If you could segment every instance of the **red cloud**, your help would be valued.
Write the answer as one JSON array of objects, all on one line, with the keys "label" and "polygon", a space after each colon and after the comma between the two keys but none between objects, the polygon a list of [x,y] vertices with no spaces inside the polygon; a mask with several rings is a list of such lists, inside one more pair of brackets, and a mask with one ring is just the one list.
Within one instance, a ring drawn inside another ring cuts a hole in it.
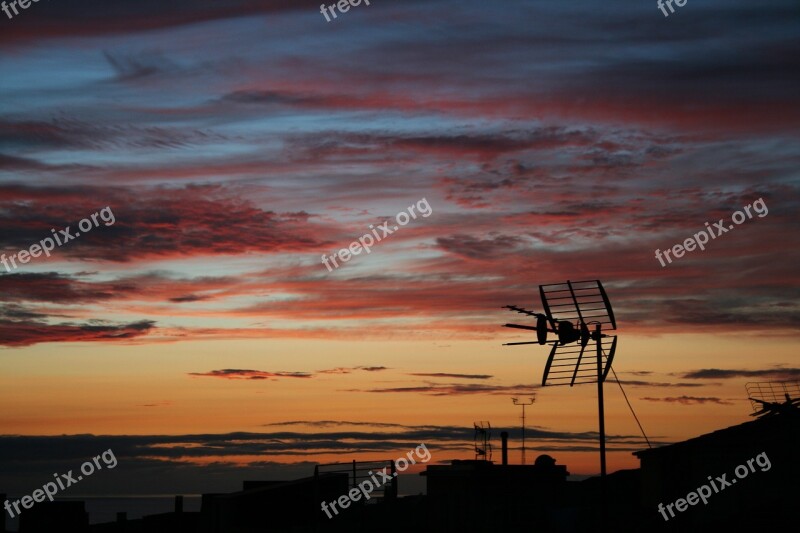
[{"label": "red cloud", "polygon": [[212,377],[235,380],[264,380],[280,378],[311,378],[312,374],[301,372],[269,372],[257,370],[241,369],[221,369],[203,373],[190,373],[188,375],[204,377]]}]

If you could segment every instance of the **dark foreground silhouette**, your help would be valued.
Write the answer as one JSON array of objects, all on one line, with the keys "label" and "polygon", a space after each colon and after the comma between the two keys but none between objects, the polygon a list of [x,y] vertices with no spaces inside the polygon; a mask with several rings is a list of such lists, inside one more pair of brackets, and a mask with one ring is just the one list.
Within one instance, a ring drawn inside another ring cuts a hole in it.
[{"label": "dark foreground silhouette", "polygon": [[[240,492],[203,495],[201,512],[183,512],[181,497],[176,497],[176,511],[127,521],[123,512],[114,523],[89,525],[83,502],[42,502],[21,516],[20,533],[179,533],[390,532],[578,532],[591,531],[638,532],[662,531],[689,532],[765,530],[778,526],[796,531],[798,523],[795,506],[800,485],[800,411],[794,405],[768,416],[667,446],[635,452],[642,467],[576,482],[567,481],[568,470],[546,455],[540,455],[533,465],[496,464],[485,460],[454,461],[448,465],[429,465],[424,472],[428,495],[397,497],[397,478],[371,494],[370,500],[359,498],[329,517],[321,510],[321,502],[332,502],[351,491],[365,468],[375,469],[377,463],[349,463],[327,468],[318,467],[310,477],[288,481],[246,482]],[[714,481],[714,491],[703,503],[686,495]],[[770,468],[751,460],[760,454],[769,459]],[[750,468],[735,470],[751,459]]]}]

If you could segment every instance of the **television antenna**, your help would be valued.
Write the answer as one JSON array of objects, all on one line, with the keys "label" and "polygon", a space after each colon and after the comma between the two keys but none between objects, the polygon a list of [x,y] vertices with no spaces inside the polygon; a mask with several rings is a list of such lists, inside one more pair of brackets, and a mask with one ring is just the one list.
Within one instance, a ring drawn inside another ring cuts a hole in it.
[{"label": "television antenna", "polygon": [[535,397],[531,396],[526,400],[520,400],[517,398],[512,398],[514,405],[522,406],[522,414],[521,418],[522,422],[522,443],[521,460],[521,464],[526,465],[525,442],[525,417],[526,419],[525,410],[526,406],[531,405],[535,402]]},{"label": "television antenna", "polygon": [[[537,341],[504,343],[504,345],[548,344],[552,345],[543,373],[542,386],[574,385],[588,383],[597,383],[598,397],[601,478],[606,476],[606,460],[604,414],[603,384],[610,369],[616,351],[617,337],[603,332],[616,330],[616,323],[610,302],[600,280],[593,280],[572,282],[568,280],[564,283],[540,285],[539,290],[544,312],[539,313],[513,305],[503,307],[537,319],[536,326],[513,324],[503,326],[536,332]],[[586,348],[591,341],[595,344],[596,361],[584,356]],[[557,339],[548,340],[548,333],[556,334]]]},{"label": "television antenna", "polygon": [[489,421],[482,421],[480,422],[474,422],[474,438],[475,460],[484,460],[491,461],[492,456],[491,433],[491,426]]},{"label": "television antenna", "polygon": [[785,381],[783,382],[750,382],[745,385],[751,405],[754,411],[751,416],[762,417],[766,417],[773,416],[777,414],[796,410],[800,405],[800,381]]}]

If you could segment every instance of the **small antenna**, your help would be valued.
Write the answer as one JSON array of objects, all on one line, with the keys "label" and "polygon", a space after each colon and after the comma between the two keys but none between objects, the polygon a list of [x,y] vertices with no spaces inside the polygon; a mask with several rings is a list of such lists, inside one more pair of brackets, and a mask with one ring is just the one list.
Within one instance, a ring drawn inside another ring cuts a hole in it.
[{"label": "small antenna", "polygon": [[796,409],[800,406],[800,381],[783,381],[781,382],[750,382],[745,385],[751,405],[754,411],[751,416],[761,417],[770,416]]},{"label": "small antenna", "polygon": [[475,431],[474,438],[475,460],[484,460],[491,461],[492,456],[491,433],[491,424],[487,421],[482,421],[478,422],[474,422],[474,427]]},{"label": "small antenna", "polygon": [[531,405],[535,402],[535,396],[530,396],[527,401],[516,398],[512,398],[514,405],[522,406],[522,414],[521,418],[522,422],[522,443],[521,460],[521,464],[526,465],[525,431],[525,422],[526,418],[525,411],[526,406]]}]

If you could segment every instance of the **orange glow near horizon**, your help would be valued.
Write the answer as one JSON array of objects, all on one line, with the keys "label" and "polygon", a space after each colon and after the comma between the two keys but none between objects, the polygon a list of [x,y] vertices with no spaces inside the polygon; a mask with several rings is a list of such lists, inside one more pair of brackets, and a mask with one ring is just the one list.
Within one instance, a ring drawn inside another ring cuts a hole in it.
[{"label": "orange glow near horizon", "polygon": [[[0,423],[7,434],[48,435],[91,433],[99,435],[179,435],[238,432],[271,433],[274,424],[298,420],[332,420],[412,426],[452,426],[470,429],[473,421],[489,420],[494,427],[519,428],[520,411],[509,399],[514,393],[437,395],[421,392],[367,392],[450,382],[454,379],[409,375],[448,371],[478,375],[490,374],[492,385],[533,387],[539,383],[546,347],[501,347],[504,331],[499,329],[497,341],[431,343],[420,342],[270,341],[275,358],[284,353],[307,353],[300,364],[264,363],[263,343],[255,340],[177,343],[148,346],[115,346],[114,355],[107,355],[104,345],[37,346],[19,349],[27,355],[6,361],[6,371],[0,379],[0,401],[11,407],[0,416]],[[659,387],[628,385],[625,389],[651,441],[659,443],[678,441],[746,420],[750,412],[742,380],[727,380],[696,387]],[[656,337],[622,336],[614,368],[622,381],[644,379],[628,373],[648,369],[650,382],[689,383],[678,374],[700,367],[693,362],[704,356],[704,366],[743,365],[749,358],[749,348],[732,339],[700,335],[673,335]],[[596,386],[531,388],[537,401],[527,409],[528,456],[531,461],[540,453],[552,455],[575,475],[597,472],[597,451],[569,451],[569,442],[550,442],[533,437],[535,431],[581,433],[597,431]],[[640,433],[616,385],[610,378],[605,387],[609,470],[637,467],[630,450],[615,450],[614,436],[625,435],[641,444]],[[238,367],[274,372],[306,372],[314,376],[307,379],[282,377],[265,380],[229,379],[189,375],[227,366],[225,359],[235,352]],[[263,455],[248,457],[184,457],[183,461],[202,463],[223,460],[241,464],[251,460],[336,462],[342,454],[319,451],[309,455]],[[725,397],[725,404],[687,405],[648,399],[685,397]],[[792,343],[775,338],[767,365],[790,355]],[[458,448],[444,452],[441,460],[473,458],[470,440],[463,440]],[[351,370],[347,373],[318,373],[329,368],[379,365],[389,367],[381,371]],[[519,433],[511,442],[512,463],[519,460]],[[51,371],[56,356],[65,369],[81,367],[82,372]],[[495,461],[499,461],[499,432],[495,431]],[[354,452],[348,458],[364,459],[376,454]],[[574,445],[596,447],[596,438]],[[380,434],[380,427],[357,429]],[[303,433],[309,428],[287,428]],[[425,444],[436,450],[436,441]]]}]

